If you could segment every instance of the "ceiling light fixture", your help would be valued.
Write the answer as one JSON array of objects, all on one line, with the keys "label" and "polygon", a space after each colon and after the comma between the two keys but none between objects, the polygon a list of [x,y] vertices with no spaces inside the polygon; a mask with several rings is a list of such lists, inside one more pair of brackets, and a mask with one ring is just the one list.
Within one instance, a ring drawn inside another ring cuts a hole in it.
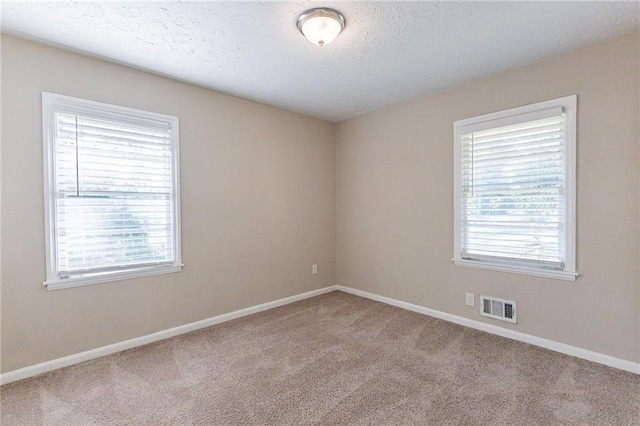
[{"label": "ceiling light fixture", "polygon": [[300,15],[297,21],[297,26],[301,33],[311,42],[320,46],[328,44],[334,40],[345,28],[345,20],[343,16],[335,10],[327,8],[315,8],[306,11]]}]

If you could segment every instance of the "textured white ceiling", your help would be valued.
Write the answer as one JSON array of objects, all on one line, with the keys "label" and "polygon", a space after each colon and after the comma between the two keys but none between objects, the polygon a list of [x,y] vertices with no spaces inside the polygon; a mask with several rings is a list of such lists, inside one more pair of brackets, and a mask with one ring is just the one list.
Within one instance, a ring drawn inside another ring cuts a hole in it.
[{"label": "textured white ceiling", "polygon": [[[336,122],[344,119],[522,65],[580,46],[638,30],[640,26],[640,2],[309,2],[2,2],[2,32],[37,40],[76,50],[234,95]],[[333,7],[344,14],[347,25],[345,31],[330,45],[322,47],[312,45],[297,31],[296,17],[309,7]]]}]

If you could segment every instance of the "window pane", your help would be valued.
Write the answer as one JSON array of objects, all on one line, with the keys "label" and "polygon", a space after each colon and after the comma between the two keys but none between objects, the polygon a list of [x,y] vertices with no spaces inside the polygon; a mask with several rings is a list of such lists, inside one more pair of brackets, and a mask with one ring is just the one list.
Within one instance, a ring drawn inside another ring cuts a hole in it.
[{"label": "window pane", "polygon": [[462,185],[461,220],[462,255],[469,258],[482,257],[501,259],[514,259],[522,261],[561,265],[564,257],[564,163],[563,116],[549,118],[463,134],[461,138],[461,181]]},{"label": "window pane", "polygon": [[163,129],[59,112],[56,116],[57,193],[56,209],[57,225],[57,259],[60,276],[106,271],[166,263],[174,261],[174,211],[171,133],[168,125]]}]

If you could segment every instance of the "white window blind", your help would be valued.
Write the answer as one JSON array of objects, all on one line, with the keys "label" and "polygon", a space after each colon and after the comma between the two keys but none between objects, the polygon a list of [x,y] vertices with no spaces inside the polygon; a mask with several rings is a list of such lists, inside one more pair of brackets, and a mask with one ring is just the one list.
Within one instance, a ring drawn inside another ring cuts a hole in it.
[{"label": "white window blind", "polygon": [[[574,189],[567,188],[567,164],[573,163],[567,159],[567,128],[575,121],[567,119],[567,112],[561,105],[548,108],[537,108],[482,120],[471,120],[457,125],[458,144],[457,173],[458,196],[456,230],[457,241],[454,259],[488,264],[507,265],[525,269],[530,268],[561,271],[572,270],[573,265],[567,265],[567,258],[573,264],[573,245],[568,242],[573,236],[572,216],[569,211]],[[573,155],[574,149],[569,149],[569,156]]]},{"label": "white window blind", "polygon": [[462,140],[462,224],[463,258],[483,257],[510,258],[544,264],[561,269],[564,256],[564,159],[563,118],[561,114],[550,118],[463,134]]},{"label": "white window blind", "polygon": [[43,94],[50,132],[45,131],[45,139],[49,139],[50,181],[46,183],[50,188],[49,206],[51,222],[48,227],[51,251],[47,283],[56,284],[76,278],[102,279],[123,273],[158,271],[180,266],[179,251],[177,168],[177,119],[144,112],[48,94]]}]

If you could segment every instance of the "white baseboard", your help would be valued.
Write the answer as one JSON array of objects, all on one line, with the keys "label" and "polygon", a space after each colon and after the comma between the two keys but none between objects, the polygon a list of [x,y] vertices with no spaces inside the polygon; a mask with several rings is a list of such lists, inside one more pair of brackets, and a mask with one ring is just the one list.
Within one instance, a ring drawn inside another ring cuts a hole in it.
[{"label": "white baseboard", "polygon": [[387,297],[348,287],[337,285],[337,290],[373,300],[422,314],[441,319],[461,325],[493,334],[541,347],[568,355],[573,356],[640,375],[640,363],[637,363],[562,343],[489,324],[432,309]]},{"label": "white baseboard", "polygon": [[144,345],[179,335],[218,324],[242,317],[299,301],[337,290],[335,285],[311,291],[250,307],[202,320],[164,330],[154,333],[71,355],[44,362],[12,371],[0,374],[0,385],[24,379],[61,368],[108,355],[125,350]]},{"label": "white baseboard", "polygon": [[246,316],[306,299],[337,290],[430,316],[511,339],[531,344],[555,351],[637,374],[640,374],[640,364],[592,351],[492,325],[439,311],[391,298],[339,285],[335,285],[246,308],[139,337],[56,359],[0,374],[0,384],[5,384],[31,377],[54,370],[158,341]]}]

